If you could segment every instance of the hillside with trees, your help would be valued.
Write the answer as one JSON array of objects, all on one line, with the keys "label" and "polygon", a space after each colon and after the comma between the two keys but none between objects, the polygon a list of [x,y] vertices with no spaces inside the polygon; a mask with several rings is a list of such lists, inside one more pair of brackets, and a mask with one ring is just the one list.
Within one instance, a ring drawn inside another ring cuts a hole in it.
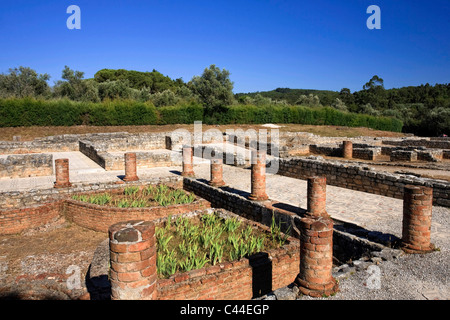
[{"label": "hillside with trees", "polygon": [[425,85],[385,90],[383,78],[375,76],[362,86],[362,90],[353,93],[347,88],[338,91],[279,88],[272,91],[234,94],[229,71],[212,65],[186,83],[180,78],[172,79],[154,69],[150,72],[120,69],[102,69],[96,72],[93,78],[85,79],[82,71],[74,70],[67,66],[62,71],[61,78],[51,86],[49,74],[40,74],[28,67],[11,68],[8,73],[0,74],[0,126],[61,125],[110,125],[191,123],[196,119],[208,124],[281,123],[318,124],[348,126],[363,126],[383,130],[410,132],[419,135],[436,136],[450,131],[450,84]]},{"label": "hillside with trees", "polygon": [[353,92],[349,88],[344,88],[339,92],[335,91],[279,88],[271,91],[236,94],[237,100],[243,102],[249,99],[270,99],[278,102],[285,101],[290,104],[299,105],[304,105],[312,107],[330,106],[339,110],[368,115],[395,117],[403,122],[403,131],[423,136],[437,136],[443,134],[450,134],[450,84],[423,85],[389,89],[385,89],[383,79],[376,75],[362,86],[362,90]]}]

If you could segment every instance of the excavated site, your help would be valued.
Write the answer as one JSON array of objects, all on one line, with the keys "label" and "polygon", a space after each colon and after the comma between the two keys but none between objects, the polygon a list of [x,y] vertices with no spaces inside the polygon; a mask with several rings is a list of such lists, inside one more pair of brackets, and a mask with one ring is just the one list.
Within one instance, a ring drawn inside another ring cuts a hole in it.
[{"label": "excavated site", "polygon": [[[450,139],[414,137],[323,137],[303,132],[283,132],[270,127],[266,130],[209,130],[195,134],[181,130],[171,132],[66,134],[23,141],[18,136],[11,141],[0,141],[0,299],[114,300],[139,299],[163,300],[242,299],[292,300],[303,299],[449,299],[449,289]],[[180,218],[191,218],[203,214],[216,214],[233,217],[257,230],[273,231],[274,225],[280,228],[286,242],[278,248],[245,255],[236,260],[211,263],[163,278],[158,274],[157,230]],[[122,192],[132,187],[142,189],[161,185],[191,195],[193,201],[151,206],[111,208],[100,203],[88,203],[79,199],[108,192]]]}]

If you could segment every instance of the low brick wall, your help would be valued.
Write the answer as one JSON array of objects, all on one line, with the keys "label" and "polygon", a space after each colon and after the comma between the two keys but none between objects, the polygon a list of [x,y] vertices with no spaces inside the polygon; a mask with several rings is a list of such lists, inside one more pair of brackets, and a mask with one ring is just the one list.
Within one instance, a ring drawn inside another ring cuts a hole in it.
[{"label": "low brick wall", "polygon": [[219,300],[248,300],[265,294],[288,285],[292,283],[299,272],[299,258],[300,254],[299,241],[290,237],[289,242],[280,249],[272,250],[233,262],[227,262],[205,268],[199,269],[184,273],[179,273],[167,279],[159,279],[157,283],[157,296],[159,300],[204,300],[208,299]]},{"label": "low brick wall", "polygon": [[161,206],[148,208],[119,208],[97,205],[71,199],[67,199],[64,204],[64,214],[67,220],[73,222],[82,227],[96,231],[103,232],[107,232],[110,225],[123,221],[130,220],[142,220],[149,221],[173,215],[209,208],[211,203],[203,199],[199,199],[189,204],[182,204],[169,206],[165,207]]},{"label": "low brick wall", "polygon": [[321,176],[323,175],[327,177],[327,184],[345,188],[401,199],[403,199],[403,189],[406,184],[428,186],[433,188],[433,204],[446,207],[450,207],[450,183],[445,181],[414,177],[382,172],[377,172],[364,167],[337,162],[303,158],[290,158],[288,159],[279,159],[279,169],[277,174],[300,179],[305,179],[311,176]]},{"label": "low brick wall", "polygon": [[[123,184],[118,184],[114,182],[91,182],[89,183],[72,183],[72,187],[59,189],[53,187],[44,189],[33,189],[22,191],[10,191],[0,192],[0,208],[19,208],[37,204],[65,199],[69,195],[78,193],[111,190],[123,188]],[[182,187],[182,178],[178,176],[172,176],[168,177],[157,177],[139,180],[131,184],[139,186],[144,185],[153,185],[162,183],[172,185],[177,188]]]},{"label": "low brick wall", "polygon": [[[123,189],[123,185],[119,185],[112,183],[95,183],[93,184],[76,184],[69,188],[59,189],[35,189],[21,192],[15,191],[0,193],[0,231],[0,235],[5,234],[15,234],[30,229],[39,227],[51,221],[52,219],[64,214],[65,203],[71,194],[90,192],[103,192],[107,190]],[[157,184],[162,183],[171,185],[174,187],[181,187],[182,183],[180,177],[170,177],[166,178],[155,178],[147,180],[140,180],[132,185],[142,185]],[[194,207],[200,205],[209,206],[208,202],[204,200],[192,205]],[[79,212],[79,221],[83,221],[82,217],[83,213]],[[101,223],[112,224],[98,219],[99,226]],[[89,220],[93,216],[88,216]]]},{"label": "low brick wall", "polygon": [[53,156],[50,154],[18,154],[14,155],[9,155],[6,157],[0,157],[0,178],[6,177],[11,178],[20,178],[29,177],[44,176],[48,176],[53,174]]},{"label": "low brick wall", "polygon": [[35,205],[22,208],[10,209],[0,209],[0,235],[16,234],[26,230],[44,225],[48,223],[59,216],[62,209],[63,203],[61,200],[56,202],[51,202],[39,205]]}]

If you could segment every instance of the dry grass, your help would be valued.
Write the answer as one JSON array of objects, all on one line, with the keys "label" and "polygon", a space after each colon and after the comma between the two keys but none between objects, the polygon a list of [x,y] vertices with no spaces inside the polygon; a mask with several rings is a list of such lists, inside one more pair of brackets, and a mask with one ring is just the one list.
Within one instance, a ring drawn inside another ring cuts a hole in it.
[{"label": "dry grass", "polygon": [[[155,125],[133,126],[75,126],[65,127],[61,126],[47,127],[14,127],[0,128],[0,141],[12,141],[14,136],[21,136],[21,141],[30,141],[34,139],[49,136],[67,134],[103,133],[120,132],[138,133],[157,132],[170,132],[179,129],[186,129],[193,132],[195,125]],[[338,137],[355,137],[359,136],[382,137],[399,137],[406,136],[402,133],[398,133],[385,131],[381,131],[360,127],[356,128],[333,126],[321,126],[290,124],[281,124],[279,128],[280,132],[288,131],[295,132],[308,132],[319,136]],[[271,130],[261,125],[203,125],[202,130],[205,131],[209,129],[218,129],[224,132],[227,129],[238,129],[247,130],[251,128],[256,130],[263,129]]]}]

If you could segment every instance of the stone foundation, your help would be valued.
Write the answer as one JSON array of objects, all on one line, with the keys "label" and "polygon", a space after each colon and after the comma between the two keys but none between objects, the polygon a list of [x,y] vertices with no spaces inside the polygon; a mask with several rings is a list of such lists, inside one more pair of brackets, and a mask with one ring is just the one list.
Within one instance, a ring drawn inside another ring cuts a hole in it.
[{"label": "stone foundation", "polygon": [[50,154],[18,154],[16,155],[0,156],[0,178],[23,178],[27,177],[48,176],[53,174],[53,156]]}]

